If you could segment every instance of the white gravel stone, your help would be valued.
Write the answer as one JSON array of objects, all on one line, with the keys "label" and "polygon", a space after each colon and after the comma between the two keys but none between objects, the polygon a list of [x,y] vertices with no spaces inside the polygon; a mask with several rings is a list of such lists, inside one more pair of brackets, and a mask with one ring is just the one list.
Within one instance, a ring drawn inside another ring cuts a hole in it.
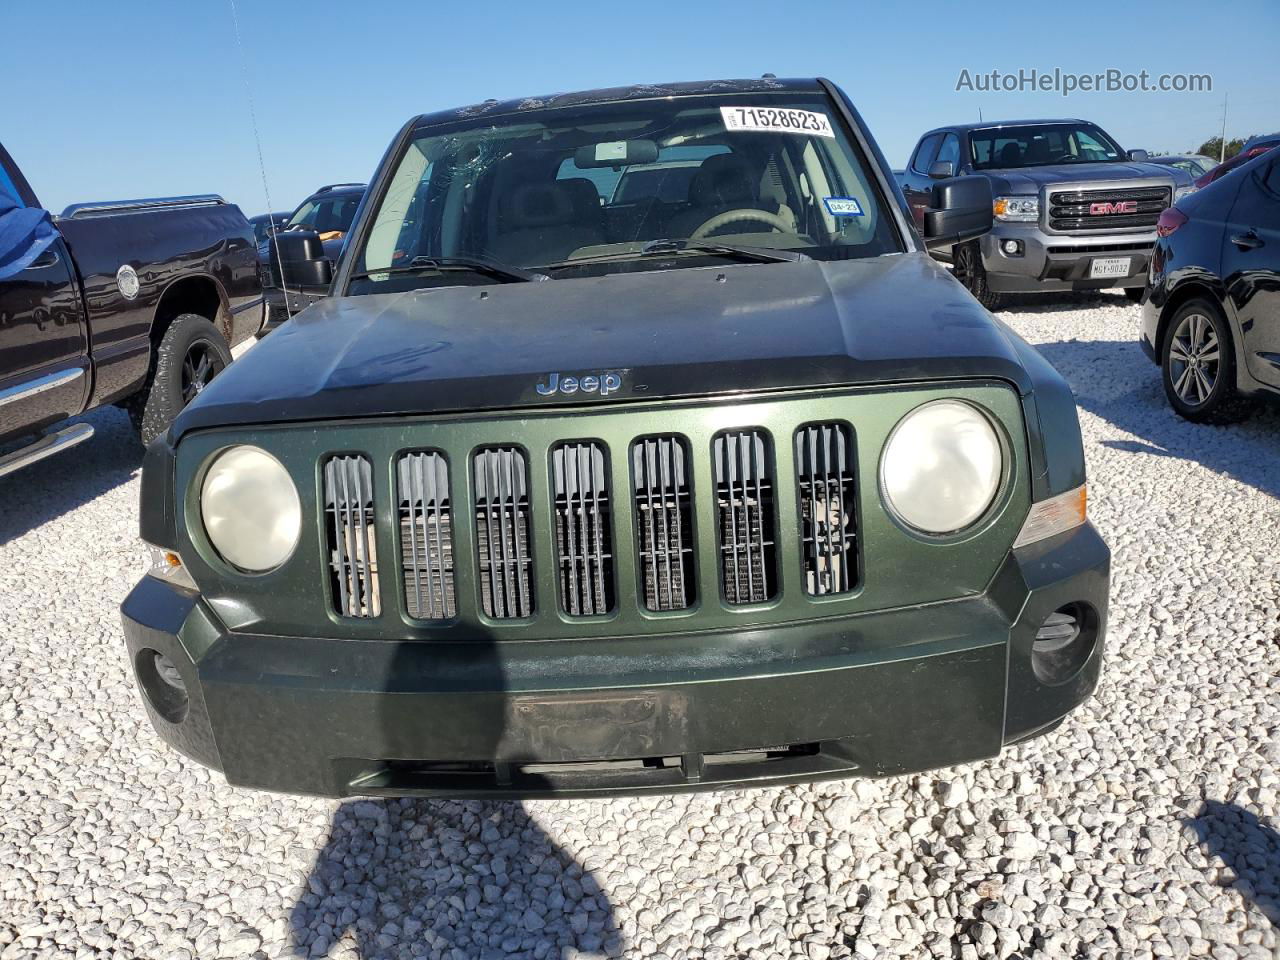
[{"label": "white gravel stone", "polygon": [[1000,315],[1067,376],[1082,407],[1092,516],[1114,549],[1108,661],[1097,694],[1052,735],[1006,750],[1000,758],[930,775],[674,797],[526,803],[330,801],[241,791],[166,748],[150,730],[126,663],[117,607],[142,568],[136,517],[140,453],[119,410],[92,414],[97,436],[76,451],[0,481],[0,958],[111,956],[133,958],[299,957],[456,960],[603,956],[823,960],[890,957],[1151,957],[1275,958],[1280,891],[1280,415],[1273,410],[1230,428],[1196,427],[1174,417],[1135,339],[1139,311],[1116,293],[1089,298],[1024,301]]}]

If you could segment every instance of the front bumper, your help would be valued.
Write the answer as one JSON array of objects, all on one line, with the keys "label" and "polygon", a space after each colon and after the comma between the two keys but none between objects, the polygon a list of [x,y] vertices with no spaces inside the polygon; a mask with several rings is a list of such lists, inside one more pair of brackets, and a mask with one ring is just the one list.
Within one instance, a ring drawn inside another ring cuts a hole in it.
[{"label": "front bumper", "polygon": [[[1010,554],[984,594],[939,603],[730,632],[532,642],[367,640],[284,637],[227,631],[199,597],[147,576],[121,607],[127,646],[153,726],[171,746],[226,775],[230,784],[308,794],[528,797],[664,792],[800,782],[855,775],[888,776],[978,760],[1050,727],[1090,695],[1099,677],[1108,604],[1109,550],[1089,525]],[[1052,611],[1074,602],[1096,611],[1096,627],[1071,674],[1045,683],[1032,662],[1035,632]],[[181,712],[156,692],[155,652],[176,664],[188,697]]]},{"label": "front bumper", "polygon": [[[1084,236],[1048,234],[1038,223],[1017,223],[997,222],[991,231],[980,239],[980,247],[990,289],[996,292],[1038,292],[1086,290],[1114,287],[1140,287],[1145,286],[1149,261],[1156,237],[1155,231]],[[1094,279],[1089,277],[1091,263],[1096,258],[1130,257],[1129,272],[1123,277]],[[1008,239],[1021,241],[1023,253],[1020,257],[1004,254],[1001,244]]]}]

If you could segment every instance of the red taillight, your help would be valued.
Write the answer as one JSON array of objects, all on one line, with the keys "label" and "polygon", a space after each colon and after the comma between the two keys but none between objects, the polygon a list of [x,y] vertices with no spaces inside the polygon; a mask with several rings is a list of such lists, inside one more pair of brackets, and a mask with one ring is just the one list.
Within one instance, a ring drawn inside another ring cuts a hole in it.
[{"label": "red taillight", "polygon": [[1188,217],[1175,207],[1169,207],[1162,212],[1157,222],[1156,231],[1159,237],[1168,237],[1189,221]]}]

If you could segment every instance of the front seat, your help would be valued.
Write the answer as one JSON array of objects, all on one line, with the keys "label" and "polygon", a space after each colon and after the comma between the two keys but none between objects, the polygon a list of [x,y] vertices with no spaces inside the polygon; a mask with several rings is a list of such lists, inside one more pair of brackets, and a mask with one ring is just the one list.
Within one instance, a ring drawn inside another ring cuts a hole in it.
[{"label": "front seat", "polygon": [[[689,197],[692,207],[673,218],[668,231],[672,238],[688,238],[695,230],[712,217],[729,210],[746,209],[758,209],[773,213],[782,212],[779,203],[762,200],[760,196],[760,178],[742,158],[732,154],[717,154],[705,159],[689,185]],[[745,222],[742,229],[753,232],[766,232],[772,228],[762,224],[756,228]]]},{"label": "front seat", "polygon": [[580,192],[562,182],[522,184],[511,191],[499,216],[498,233],[487,251],[491,257],[504,263],[521,266],[535,266],[563,260],[577,248],[604,243],[604,232],[600,219],[586,215]]},{"label": "front seat", "polygon": [[1002,147],[999,156],[999,162],[1002,167],[1012,167],[1017,166],[1021,163],[1022,155],[1021,147],[1015,142],[1010,141]]}]

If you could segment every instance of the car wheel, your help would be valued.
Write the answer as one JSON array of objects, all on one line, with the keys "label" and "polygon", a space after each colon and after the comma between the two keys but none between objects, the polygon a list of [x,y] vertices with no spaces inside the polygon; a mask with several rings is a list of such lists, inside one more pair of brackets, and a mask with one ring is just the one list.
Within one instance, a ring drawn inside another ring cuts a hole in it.
[{"label": "car wheel", "polygon": [[1195,299],[1183,305],[1170,321],[1163,345],[1161,358],[1162,381],[1170,403],[1178,414],[1193,422],[1219,424],[1238,422],[1251,412],[1252,404],[1237,391],[1234,351],[1228,323],[1217,305],[1207,300]]},{"label": "car wheel", "polygon": [[154,371],[146,386],[128,405],[131,418],[145,445],[163,432],[182,409],[202,392],[214,378],[233,361],[227,342],[213,324],[205,318],[194,314],[184,314],[176,318],[166,331],[157,349]]},{"label": "car wheel", "polygon": [[1141,302],[1143,295],[1145,292],[1145,288],[1125,288],[1124,291],[1125,296],[1131,301],[1136,303]]},{"label": "car wheel", "polygon": [[953,274],[980,303],[989,310],[999,309],[1003,301],[1001,295],[990,290],[987,281],[987,274],[983,263],[980,249],[976,241],[954,246],[952,252]]}]

